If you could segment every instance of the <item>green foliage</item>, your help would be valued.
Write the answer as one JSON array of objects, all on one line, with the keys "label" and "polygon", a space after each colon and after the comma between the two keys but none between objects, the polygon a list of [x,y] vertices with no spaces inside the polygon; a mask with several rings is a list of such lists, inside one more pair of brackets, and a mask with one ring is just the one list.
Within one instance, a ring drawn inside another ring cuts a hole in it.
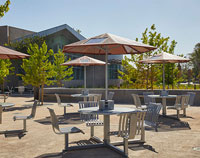
[{"label": "green foliage", "polygon": [[[137,62],[143,59],[143,58],[147,58],[154,55],[161,53],[162,51],[174,54],[174,49],[177,43],[175,40],[171,41],[171,45],[168,45],[169,39],[169,37],[164,37],[160,34],[162,33],[157,33],[155,25],[154,24],[150,27],[150,31],[147,27],[142,34],[141,41],[143,41],[141,42],[158,48],[156,50],[141,54],[137,55],[132,54],[130,58],[125,57],[122,62],[123,70],[124,71],[119,71],[120,75],[119,78],[124,80],[124,84],[125,84],[129,86],[131,85],[135,88],[142,88],[146,87],[146,89],[150,88],[150,86],[152,90],[154,85],[155,85],[159,86],[162,82],[162,65],[146,64],[141,64]],[[166,64],[165,68],[166,72],[166,83],[168,84],[172,84],[172,85],[177,82],[176,78],[177,74],[178,74],[178,70],[175,64]],[[174,73],[176,71],[176,75],[170,75]],[[139,41],[138,37],[135,41]]]},{"label": "green foliage", "polygon": [[[73,67],[70,67],[70,68],[67,66],[62,66],[60,65],[64,63],[66,58],[65,57],[64,53],[59,49],[58,53],[55,53],[54,56],[54,65],[53,63],[55,73],[54,77],[56,81],[57,85],[61,87],[62,85],[61,80],[68,80],[68,81],[73,79],[73,77],[71,76],[73,73]],[[67,60],[69,61],[72,59]]]},{"label": "green foliage", "polygon": [[0,18],[4,16],[6,12],[10,11],[9,10],[10,0],[8,0],[2,5],[0,5]]},{"label": "green foliage", "polygon": [[53,55],[53,51],[51,50],[47,51],[47,46],[45,42],[44,42],[40,48],[39,47],[37,44],[30,44],[30,48],[28,48],[28,53],[30,56],[30,58],[28,59],[23,59],[23,63],[21,67],[24,69],[25,73],[25,75],[21,74],[20,75],[22,78],[25,84],[31,84],[34,86],[39,88],[41,86],[45,84],[48,85],[53,84],[53,81],[48,79],[51,79],[55,74],[55,73],[53,69],[53,63],[52,65],[49,59]]},{"label": "green foliage", "polygon": [[194,77],[196,80],[198,78],[200,82],[200,43],[197,43],[195,46],[194,50],[193,51],[190,55],[190,57],[191,63],[193,67]]},{"label": "green foliage", "polygon": [[4,85],[5,79],[10,73],[10,72],[14,70],[14,67],[11,66],[12,64],[10,60],[8,59],[0,59],[0,83],[2,86],[2,90],[4,93]]},{"label": "green foliage", "polygon": [[5,45],[15,49],[16,50],[20,52],[28,54],[27,53],[27,51],[30,46],[30,44],[37,44],[40,48],[45,41],[45,38],[44,37],[36,36],[35,36],[30,38],[25,38],[19,41],[11,42],[7,44],[5,44]]}]

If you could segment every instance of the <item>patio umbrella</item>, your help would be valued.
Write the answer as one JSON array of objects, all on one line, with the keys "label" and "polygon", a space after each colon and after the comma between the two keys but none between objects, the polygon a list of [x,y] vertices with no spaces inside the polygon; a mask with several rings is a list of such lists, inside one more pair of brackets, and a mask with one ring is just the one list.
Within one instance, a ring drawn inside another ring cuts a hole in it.
[{"label": "patio umbrella", "polygon": [[190,60],[183,57],[178,56],[164,52],[163,52],[159,54],[158,54],[143,60],[139,61],[140,63],[149,64],[163,64],[163,90],[165,90],[165,71],[164,66],[165,68],[165,63],[182,63],[187,62]]},{"label": "patio umbrella", "polygon": [[60,65],[69,66],[84,66],[84,87],[86,90],[86,66],[92,66],[103,65],[107,64],[104,62],[99,60],[86,56],[82,56],[82,57],[66,62]]},{"label": "patio umbrella", "polygon": [[1,46],[0,47],[0,59],[20,59],[25,58],[31,56],[26,54],[10,49],[2,46]]},{"label": "patio umbrella", "polygon": [[137,54],[151,51],[152,50],[156,49],[155,47],[151,46],[141,43],[125,38],[114,35],[112,34],[107,33],[87,39],[67,45],[64,46],[63,51],[63,52],[68,53],[75,53],[88,54],[92,54],[105,55],[106,66],[105,67],[105,90],[106,88],[105,95],[105,100],[107,100],[108,84],[108,77],[107,79],[108,73],[108,55],[112,55],[129,54]]}]

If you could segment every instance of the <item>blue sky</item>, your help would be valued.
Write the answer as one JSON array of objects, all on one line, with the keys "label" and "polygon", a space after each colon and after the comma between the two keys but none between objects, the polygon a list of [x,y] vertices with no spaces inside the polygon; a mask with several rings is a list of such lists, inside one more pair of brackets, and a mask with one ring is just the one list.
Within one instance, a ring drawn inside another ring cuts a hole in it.
[{"label": "blue sky", "polygon": [[[87,38],[107,32],[131,39],[140,38],[145,29],[155,23],[158,32],[162,33],[163,36],[169,36],[171,40],[175,39],[178,43],[175,50],[175,54],[187,54],[192,52],[194,47],[200,40],[200,0],[126,0],[11,0],[10,10],[4,17],[0,19],[0,25],[8,25],[34,31],[40,31],[63,24],[67,24],[74,28],[82,30],[81,34]],[[2,4],[5,0],[0,2]]]}]

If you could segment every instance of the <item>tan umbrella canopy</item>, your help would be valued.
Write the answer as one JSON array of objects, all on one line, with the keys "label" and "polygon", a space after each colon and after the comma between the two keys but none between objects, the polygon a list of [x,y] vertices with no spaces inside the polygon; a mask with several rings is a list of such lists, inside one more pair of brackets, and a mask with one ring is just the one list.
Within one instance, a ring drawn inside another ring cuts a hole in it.
[{"label": "tan umbrella canopy", "polygon": [[106,63],[102,61],[86,56],[82,56],[82,57],[66,62],[60,65],[67,66],[84,66],[84,88],[86,88],[86,66],[92,66],[101,65],[105,65]]},{"label": "tan umbrella canopy", "polygon": [[108,55],[130,54],[137,54],[151,51],[152,50],[156,49],[155,47],[151,46],[141,43],[125,38],[114,35],[112,34],[107,33],[87,39],[64,46],[63,51],[63,52],[68,53],[73,53],[90,54],[94,54],[105,55],[106,66],[105,69],[105,87],[106,89],[105,94],[105,98],[107,101],[108,83],[108,77],[107,79],[108,73]]},{"label": "tan umbrella canopy", "polygon": [[140,63],[151,64],[163,64],[163,90],[165,90],[165,71],[164,67],[165,63],[180,63],[189,62],[190,60],[183,57],[178,56],[164,52],[163,52],[159,54],[158,54],[143,60],[139,61]]},{"label": "tan umbrella canopy", "polygon": [[2,46],[1,46],[0,47],[0,59],[20,59],[25,58],[31,56],[26,54],[10,49]]}]

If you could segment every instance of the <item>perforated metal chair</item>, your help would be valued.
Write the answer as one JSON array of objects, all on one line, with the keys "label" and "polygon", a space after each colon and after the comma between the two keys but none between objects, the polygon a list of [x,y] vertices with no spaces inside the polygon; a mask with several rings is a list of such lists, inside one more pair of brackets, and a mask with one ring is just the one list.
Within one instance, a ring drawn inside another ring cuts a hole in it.
[{"label": "perforated metal chair", "polygon": [[[103,123],[100,119],[99,121],[99,116],[95,114],[80,114],[80,117],[82,121],[86,123],[86,126],[91,128],[91,132],[90,136],[93,137],[94,135],[94,126],[103,126]],[[92,101],[90,101],[86,102],[83,101],[79,102],[79,109],[92,107],[96,107],[98,106],[98,102]]]},{"label": "perforated metal chair", "polygon": [[159,122],[158,124],[158,119],[160,111],[162,107],[163,106],[159,103],[152,103],[150,102],[148,106],[147,105],[145,120],[145,126],[149,126],[154,127],[156,132],[159,130],[157,129]]},{"label": "perforated metal chair", "polygon": [[66,113],[66,107],[74,106],[72,104],[68,103],[61,103],[61,100],[58,94],[55,94],[57,100],[58,106],[63,107],[64,107],[64,116]]},{"label": "perforated metal chair", "polygon": [[35,100],[33,106],[32,107],[31,114],[27,116],[14,116],[13,119],[14,121],[19,120],[23,120],[23,131],[26,131],[26,120],[31,119],[33,119],[34,118],[36,113],[36,109],[38,102],[39,101]]},{"label": "perforated metal chair", "polygon": [[115,93],[113,92],[109,92],[108,95],[108,100],[112,100]]},{"label": "perforated metal chair", "polygon": [[136,135],[141,135],[141,139],[144,143],[145,139],[144,121],[144,120],[146,112],[145,111],[141,111],[143,112],[131,113],[120,114],[119,125],[118,131],[108,133],[110,134],[108,135],[117,135],[118,137],[122,137],[124,142],[124,152],[127,157],[128,155],[128,140],[131,139],[135,139]]},{"label": "perforated metal chair", "polygon": [[192,92],[187,92],[187,93],[189,96],[189,101],[188,103],[191,107],[194,103],[194,101],[196,94],[197,93]]},{"label": "perforated metal chair", "polygon": [[134,106],[135,104],[136,108],[141,109],[145,109],[148,107],[145,105],[141,105],[141,102],[138,94],[131,94],[134,102]]},{"label": "perforated metal chair", "polygon": [[82,130],[76,127],[70,127],[60,128],[59,125],[57,117],[53,109],[47,108],[49,110],[51,119],[52,126],[54,133],[59,134],[64,134],[65,136],[65,150],[69,149],[68,148],[68,135],[71,133],[80,133],[85,134]]}]

